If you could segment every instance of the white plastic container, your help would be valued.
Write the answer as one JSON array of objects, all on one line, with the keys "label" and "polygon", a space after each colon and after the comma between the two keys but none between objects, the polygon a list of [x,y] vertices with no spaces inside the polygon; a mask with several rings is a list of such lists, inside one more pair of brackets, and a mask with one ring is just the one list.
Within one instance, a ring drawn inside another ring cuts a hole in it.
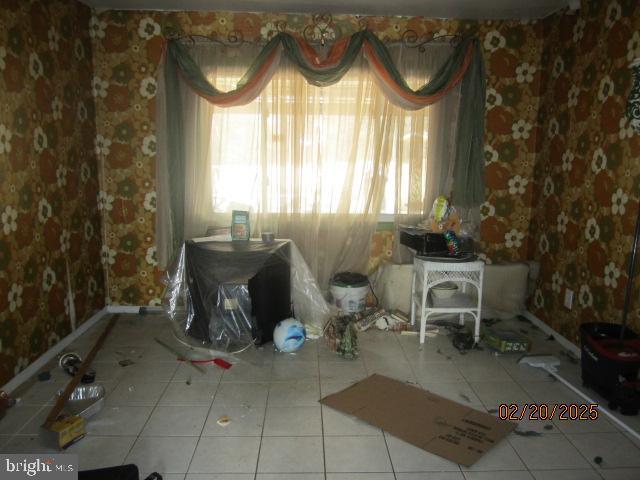
[{"label": "white plastic container", "polygon": [[369,285],[359,286],[339,286],[331,283],[330,290],[334,304],[340,309],[346,313],[355,313],[363,311],[365,308],[366,299],[369,289]]}]

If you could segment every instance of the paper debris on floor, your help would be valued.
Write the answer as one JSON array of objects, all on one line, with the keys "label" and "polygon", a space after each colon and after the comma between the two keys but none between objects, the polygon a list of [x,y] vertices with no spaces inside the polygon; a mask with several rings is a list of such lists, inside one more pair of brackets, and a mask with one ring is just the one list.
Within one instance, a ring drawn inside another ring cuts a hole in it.
[{"label": "paper debris on floor", "polygon": [[516,423],[502,421],[491,415],[471,408],[430,392],[378,374],[375,374],[339,392],[320,399],[322,404],[359,418],[419,448],[465,466],[471,466],[490,449],[515,429]]},{"label": "paper debris on floor", "polygon": [[228,426],[231,422],[230,418],[226,415],[223,415],[219,417],[217,421],[217,424],[224,427]]}]

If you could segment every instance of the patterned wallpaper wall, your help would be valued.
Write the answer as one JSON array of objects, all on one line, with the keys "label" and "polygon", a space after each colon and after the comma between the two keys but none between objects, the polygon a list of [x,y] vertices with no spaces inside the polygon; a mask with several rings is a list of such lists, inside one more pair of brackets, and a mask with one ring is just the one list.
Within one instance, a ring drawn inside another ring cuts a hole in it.
[{"label": "patterned wallpaper wall", "polygon": [[[569,338],[577,342],[579,323],[589,321],[620,321],[627,278],[628,262],[640,194],[640,135],[631,129],[623,113],[633,80],[628,64],[640,55],[640,4],[635,0],[585,1],[579,14],[557,14],[545,20],[545,38],[542,63],[549,66],[544,72],[542,80],[543,99],[539,115],[542,133],[539,137],[540,151],[535,170],[534,215],[531,228],[534,256],[541,264],[541,277],[530,306],[533,313]],[[636,281],[634,296],[635,308],[630,317],[636,329],[640,330],[640,282]],[[566,287],[575,291],[574,307],[569,311],[562,306]]]},{"label": "patterned wallpaper wall", "polygon": [[[112,11],[99,14],[91,19],[90,31],[93,44],[95,74],[92,85],[97,114],[95,143],[102,174],[99,208],[104,216],[105,242],[102,248],[102,260],[107,273],[108,295],[114,304],[157,304],[163,291],[162,274],[156,267],[154,240],[155,188],[154,156],[155,152],[155,71],[160,58],[164,33],[225,36],[236,29],[248,40],[263,40],[274,30],[277,22],[284,21],[289,31],[301,32],[311,21],[310,16],[211,12],[136,12]],[[486,149],[487,202],[483,206],[482,234],[487,255],[491,260],[526,259],[531,242],[528,234],[532,202],[533,172],[538,132],[536,122],[539,100],[542,42],[542,23],[449,21],[418,18],[372,17],[367,19],[368,26],[382,38],[396,39],[408,28],[420,35],[454,33],[474,33],[482,40],[488,74]],[[359,28],[359,17],[337,16],[332,26],[336,37],[352,33]],[[373,247],[376,252],[383,248],[386,240],[380,238]]]},{"label": "patterned wallpaper wall", "polygon": [[98,190],[96,157],[94,151],[95,128],[93,99],[91,95],[92,57],[88,27],[90,16],[89,8],[67,1],[37,1],[3,0],[0,12],[0,386],[5,383],[33,360],[71,331],[67,293],[67,263],[74,295],[74,303],[78,325],[104,304],[103,273],[99,260],[100,244],[100,219],[96,202]]}]

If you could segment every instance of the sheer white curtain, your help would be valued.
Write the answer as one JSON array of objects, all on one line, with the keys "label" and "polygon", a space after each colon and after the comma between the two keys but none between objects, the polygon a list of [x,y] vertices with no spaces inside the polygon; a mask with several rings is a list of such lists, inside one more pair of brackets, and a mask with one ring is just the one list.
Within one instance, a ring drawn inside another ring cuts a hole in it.
[{"label": "sheer white curtain", "polygon": [[[396,184],[393,209],[395,226],[402,224],[412,225],[418,223],[429,212],[436,197],[440,195],[450,195],[452,186],[459,107],[461,94],[459,85],[439,101],[423,110],[412,112],[400,110],[395,131],[397,149],[391,159],[396,171],[395,180]],[[400,71],[413,89],[426,83],[430,78],[443,64],[451,53],[452,47],[448,41],[427,44],[425,52],[400,45],[392,45],[388,48]],[[407,249],[400,245],[397,237],[394,241],[393,261],[404,264],[412,259]],[[407,202],[403,193],[408,187]]]},{"label": "sheer white curtain", "polygon": [[[321,88],[309,85],[302,76],[285,62],[259,97],[248,105],[228,108],[215,107],[183,87],[184,112],[174,112],[182,116],[188,152],[186,169],[185,238],[202,236],[210,225],[228,226],[232,208],[251,210],[252,236],[259,236],[262,231],[274,231],[280,238],[291,238],[297,245],[323,289],[334,272],[342,270],[365,271],[370,240],[381,212],[394,214],[397,222],[410,221],[428,211],[435,196],[449,192],[452,174],[459,95],[459,87],[433,106],[418,111],[406,111],[389,103],[377,86],[361,56],[342,80],[333,86]],[[225,47],[215,44],[197,44],[191,47],[191,53],[216,88],[231,90],[260,50],[260,46]],[[415,88],[427,82],[451,53],[450,45],[434,43],[424,52],[400,46],[390,46],[390,51],[411,87]]]}]

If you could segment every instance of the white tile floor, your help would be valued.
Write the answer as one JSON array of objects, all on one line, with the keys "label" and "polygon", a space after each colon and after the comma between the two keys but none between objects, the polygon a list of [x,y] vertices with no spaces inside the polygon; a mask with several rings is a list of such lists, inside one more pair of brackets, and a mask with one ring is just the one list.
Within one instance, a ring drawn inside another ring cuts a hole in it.
[{"label": "white tile floor", "polygon": [[[347,361],[328,351],[321,341],[309,342],[295,355],[276,354],[269,345],[258,352],[251,363],[238,363],[226,372],[213,365],[203,374],[175,361],[174,356],[153,341],[155,336],[170,340],[170,325],[160,316],[123,316],[94,362],[98,380],[108,391],[104,409],[88,422],[88,436],[68,450],[79,455],[83,470],[131,462],[137,464],[143,474],[160,471],[166,480],[416,480],[533,480],[640,479],[640,445],[604,418],[593,422],[547,421],[522,421],[518,430],[534,435],[512,434],[468,469],[412,446],[354,418],[320,405],[317,400],[375,372],[406,381],[480,410],[493,412],[502,402],[583,402],[579,397],[541,371],[517,365],[517,356],[494,356],[485,350],[460,354],[451,345],[449,336],[437,336],[420,348],[416,337],[375,331],[359,335],[360,358]],[[39,426],[51,407],[53,394],[69,379],[55,367],[48,382],[32,381],[16,394],[21,400],[0,423],[0,452],[48,452],[39,440]],[[535,352],[556,354],[563,360],[562,374],[579,386],[579,366],[569,361],[558,344],[527,323],[512,320],[511,327],[525,330],[533,340]],[[104,320],[69,348],[85,355],[105,325]],[[624,417],[634,428],[640,429],[639,417]],[[232,420],[226,427],[216,422],[224,414]],[[125,368],[117,364],[125,357],[136,363]],[[602,456],[602,464],[593,463],[596,456]]]}]

